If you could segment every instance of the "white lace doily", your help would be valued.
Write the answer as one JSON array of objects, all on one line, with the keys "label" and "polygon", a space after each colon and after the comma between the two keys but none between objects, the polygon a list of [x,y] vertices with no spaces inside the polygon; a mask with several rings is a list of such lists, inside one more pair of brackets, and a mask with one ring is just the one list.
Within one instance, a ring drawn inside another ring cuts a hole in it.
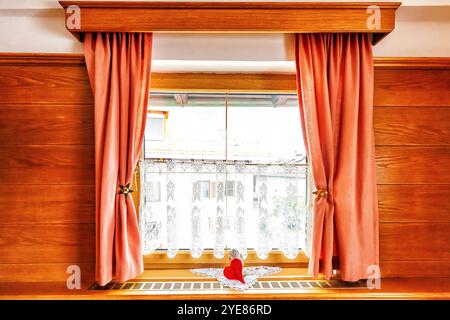
[{"label": "white lace doily", "polygon": [[276,273],[281,271],[281,268],[277,267],[260,266],[256,267],[243,267],[243,276],[245,283],[244,284],[237,280],[230,280],[226,278],[223,274],[223,268],[213,268],[191,269],[191,272],[210,278],[215,278],[223,285],[230,288],[237,290],[243,291],[247,289],[252,287],[255,282],[261,277]]}]

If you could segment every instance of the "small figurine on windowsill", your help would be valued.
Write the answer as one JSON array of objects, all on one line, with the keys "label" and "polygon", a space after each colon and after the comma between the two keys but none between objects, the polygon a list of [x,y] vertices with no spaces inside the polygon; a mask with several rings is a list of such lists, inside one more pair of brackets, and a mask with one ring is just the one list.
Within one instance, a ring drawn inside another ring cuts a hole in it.
[{"label": "small figurine on windowsill", "polygon": [[243,257],[238,249],[232,249],[227,252],[228,254],[229,265],[222,268],[213,268],[195,269],[191,270],[193,273],[217,279],[222,285],[236,290],[243,291],[251,287],[261,277],[265,277],[273,273],[279,272],[282,270],[278,267],[256,266],[243,268],[243,263]]},{"label": "small figurine on windowsill", "polygon": [[237,259],[241,260],[242,265],[244,265],[243,257],[242,256],[239,251],[240,250],[235,249],[231,249],[229,253],[229,260],[231,261],[233,259]]},{"label": "small figurine on windowsill", "polygon": [[224,268],[223,273],[225,277],[226,278],[230,280],[237,280],[243,284],[245,284],[245,281],[243,275],[243,260],[241,255],[237,249],[232,249],[229,255],[230,265]]}]

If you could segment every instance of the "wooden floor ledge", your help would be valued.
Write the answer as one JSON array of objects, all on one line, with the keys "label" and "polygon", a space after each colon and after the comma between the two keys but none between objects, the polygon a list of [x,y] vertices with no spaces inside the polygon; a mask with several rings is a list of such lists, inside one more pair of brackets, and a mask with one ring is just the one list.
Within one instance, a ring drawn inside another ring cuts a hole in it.
[{"label": "wooden floor ledge", "polygon": [[290,289],[277,291],[271,290],[266,292],[262,291],[237,293],[231,290],[222,290],[218,293],[176,294],[163,294],[132,290],[110,290],[106,291],[88,290],[86,286],[79,290],[67,290],[64,283],[20,283],[14,282],[0,283],[0,300],[13,300],[17,299],[36,300],[60,299],[67,300],[93,299],[98,300],[137,300],[146,299],[165,300],[169,299],[180,300],[187,299],[192,300],[211,299],[225,300],[232,299],[248,299],[252,300],[263,299],[297,299],[301,300],[320,299],[427,299],[450,300],[450,278],[413,278],[409,279],[382,279],[382,289],[373,289],[337,288],[305,289],[294,292]]}]

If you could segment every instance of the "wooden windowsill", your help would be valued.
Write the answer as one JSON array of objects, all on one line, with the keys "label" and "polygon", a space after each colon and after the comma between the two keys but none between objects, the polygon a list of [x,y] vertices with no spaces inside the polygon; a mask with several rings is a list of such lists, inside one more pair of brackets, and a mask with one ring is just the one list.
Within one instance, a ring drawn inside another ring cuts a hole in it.
[{"label": "wooden windowsill", "polygon": [[[250,290],[241,293],[230,289],[212,293],[197,292],[189,295],[174,292],[170,294],[152,293],[136,290],[88,290],[90,284],[84,284],[81,290],[67,290],[65,283],[57,282],[6,282],[0,283],[0,300],[22,299],[29,300],[52,299],[65,299],[70,300],[83,299],[106,300],[128,300],[133,299],[137,300],[148,299],[163,300],[172,299],[176,300],[189,299],[215,299],[219,300],[240,299],[348,299],[443,299],[450,300],[450,278],[409,278],[381,279],[381,289],[353,288],[323,288],[311,290],[306,289],[293,291],[289,290],[259,290],[255,292]],[[145,271],[141,277],[131,280],[140,282],[151,281],[207,281],[207,278],[195,275],[185,269],[160,270],[156,269]],[[279,273],[262,279],[266,280],[307,279],[307,270],[303,268],[288,268]]]},{"label": "wooden windowsill", "polygon": [[0,283],[0,300],[23,299],[29,300],[46,299],[65,299],[69,300],[86,299],[106,300],[155,299],[163,300],[172,299],[176,300],[183,299],[216,299],[220,300],[237,299],[340,299],[450,299],[450,278],[412,278],[410,279],[382,279],[382,289],[376,290],[370,290],[365,288],[357,289],[331,289],[304,290],[295,292],[283,291],[276,293],[253,293],[247,292],[239,293],[230,290],[219,294],[197,294],[188,296],[179,294],[149,294],[144,291],[140,292],[133,290],[115,290],[103,291],[82,289],[78,290],[67,290],[64,283]]},{"label": "wooden windowsill", "polygon": [[[214,281],[214,279],[209,279],[193,273],[188,269],[152,269],[150,270],[145,270],[141,276],[129,281]],[[262,280],[268,280],[266,279],[275,280],[296,279],[303,279],[310,278],[308,275],[308,270],[305,268],[282,268],[281,272],[265,277],[259,278]]]}]

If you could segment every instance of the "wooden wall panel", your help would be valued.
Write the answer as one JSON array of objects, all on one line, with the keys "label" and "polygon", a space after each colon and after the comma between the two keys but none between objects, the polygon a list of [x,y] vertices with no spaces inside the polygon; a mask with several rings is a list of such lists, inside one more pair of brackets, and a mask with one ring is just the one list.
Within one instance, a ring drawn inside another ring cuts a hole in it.
[{"label": "wooden wall panel", "polygon": [[416,261],[439,260],[450,261],[450,242],[448,238],[450,234],[450,223],[380,223],[380,250],[383,260],[411,260]]},{"label": "wooden wall panel", "polygon": [[92,105],[92,96],[87,75],[86,68],[82,65],[77,64],[73,65],[0,65],[0,103],[5,104],[10,104],[14,103],[23,104],[33,103],[44,104],[74,105],[85,104]]},{"label": "wooden wall panel", "polygon": [[[53,282],[66,282],[68,276],[67,271],[68,266],[73,265],[70,263],[25,263],[21,264],[0,264],[0,282]],[[78,262],[76,263],[80,268],[82,289],[86,289],[92,285],[92,279],[94,279],[95,263],[82,263]],[[11,275],[15,275],[12,280]]]},{"label": "wooden wall panel", "polygon": [[449,199],[450,189],[450,184],[442,185],[436,185],[430,184],[425,186],[421,185],[413,185],[398,184],[394,185],[378,185],[379,218],[380,222],[446,222],[450,222],[450,203]]},{"label": "wooden wall panel", "polygon": [[380,233],[380,261],[382,275],[386,277],[427,277],[450,276],[450,239],[449,235],[450,209],[450,59],[403,59],[398,58],[385,64],[380,61],[379,67],[375,69],[374,126],[376,145],[379,205]]},{"label": "wooden wall panel", "polygon": [[95,249],[95,224],[93,109],[93,101],[83,57],[71,55],[19,55],[15,56],[0,54],[0,248],[0,281],[50,281],[65,282],[67,278],[66,269],[70,264],[80,265],[82,273],[82,282],[92,283],[94,279]]},{"label": "wooden wall panel", "polygon": [[377,171],[378,184],[447,184],[450,180],[450,147],[420,147],[398,146],[378,146],[376,149]]},{"label": "wooden wall panel", "polygon": [[0,146],[0,159],[4,159],[0,162],[0,172],[1,182],[7,184],[71,184],[90,185],[94,184],[94,147],[90,145],[23,145],[15,146]]},{"label": "wooden wall panel", "polygon": [[401,68],[394,69],[388,68],[378,68],[375,72],[375,83],[374,102],[375,106],[421,106],[425,107],[432,106],[450,106],[450,69],[432,69],[413,68],[409,67],[405,69]]},{"label": "wooden wall panel", "polygon": [[84,263],[93,262],[95,254],[95,241],[93,236],[95,227],[92,223],[83,224],[79,223],[70,223],[71,224],[34,225],[32,224],[0,225],[0,263],[70,263],[76,264],[77,262]]},{"label": "wooden wall panel", "polygon": [[0,225],[19,224],[61,224],[84,223],[95,223],[95,218],[93,213],[95,209],[95,189],[94,185],[60,185],[56,184],[44,185],[28,185],[24,184],[11,187],[7,185],[0,185]]},{"label": "wooden wall panel", "polygon": [[27,145],[31,144],[46,145],[54,144],[71,145],[94,145],[94,139],[93,135],[94,131],[93,110],[92,105],[51,105],[29,104],[28,103],[13,105],[0,105],[0,145]]},{"label": "wooden wall panel", "polygon": [[426,261],[422,260],[412,261],[389,261],[383,260],[385,261],[381,261],[380,265],[382,277],[397,277],[401,278],[424,277],[448,277],[450,273],[450,262],[447,260]]},{"label": "wooden wall panel", "polygon": [[[95,241],[93,123],[93,103],[83,57],[71,55],[23,55],[17,58],[0,55],[0,168],[0,281],[65,281],[64,271],[68,264],[78,264],[87,270],[85,274],[89,281],[93,281]],[[398,59],[389,60],[375,61],[375,108],[374,113],[380,217],[380,257],[383,277],[450,276],[449,238],[450,210],[450,166],[449,126],[450,102],[450,61],[413,61]],[[257,77],[241,75],[245,85],[250,86],[254,81],[263,91],[273,79],[281,79],[276,90],[291,91],[295,86],[295,77],[283,75]],[[209,85],[204,77],[196,80],[195,75],[157,75],[153,84],[160,87],[183,85],[185,77],[195,79],[194,87]],[[230,86],[230,77],[220,75],[221,81],[220,88]]]},{"label": "wooden wall panel", "polygon": [[376,107],[374,110],[374,126],[376,141],[376,145],[411,145],[415,146],[446,145],[450,145],[450,108],[436,107],[406,107]]}]

